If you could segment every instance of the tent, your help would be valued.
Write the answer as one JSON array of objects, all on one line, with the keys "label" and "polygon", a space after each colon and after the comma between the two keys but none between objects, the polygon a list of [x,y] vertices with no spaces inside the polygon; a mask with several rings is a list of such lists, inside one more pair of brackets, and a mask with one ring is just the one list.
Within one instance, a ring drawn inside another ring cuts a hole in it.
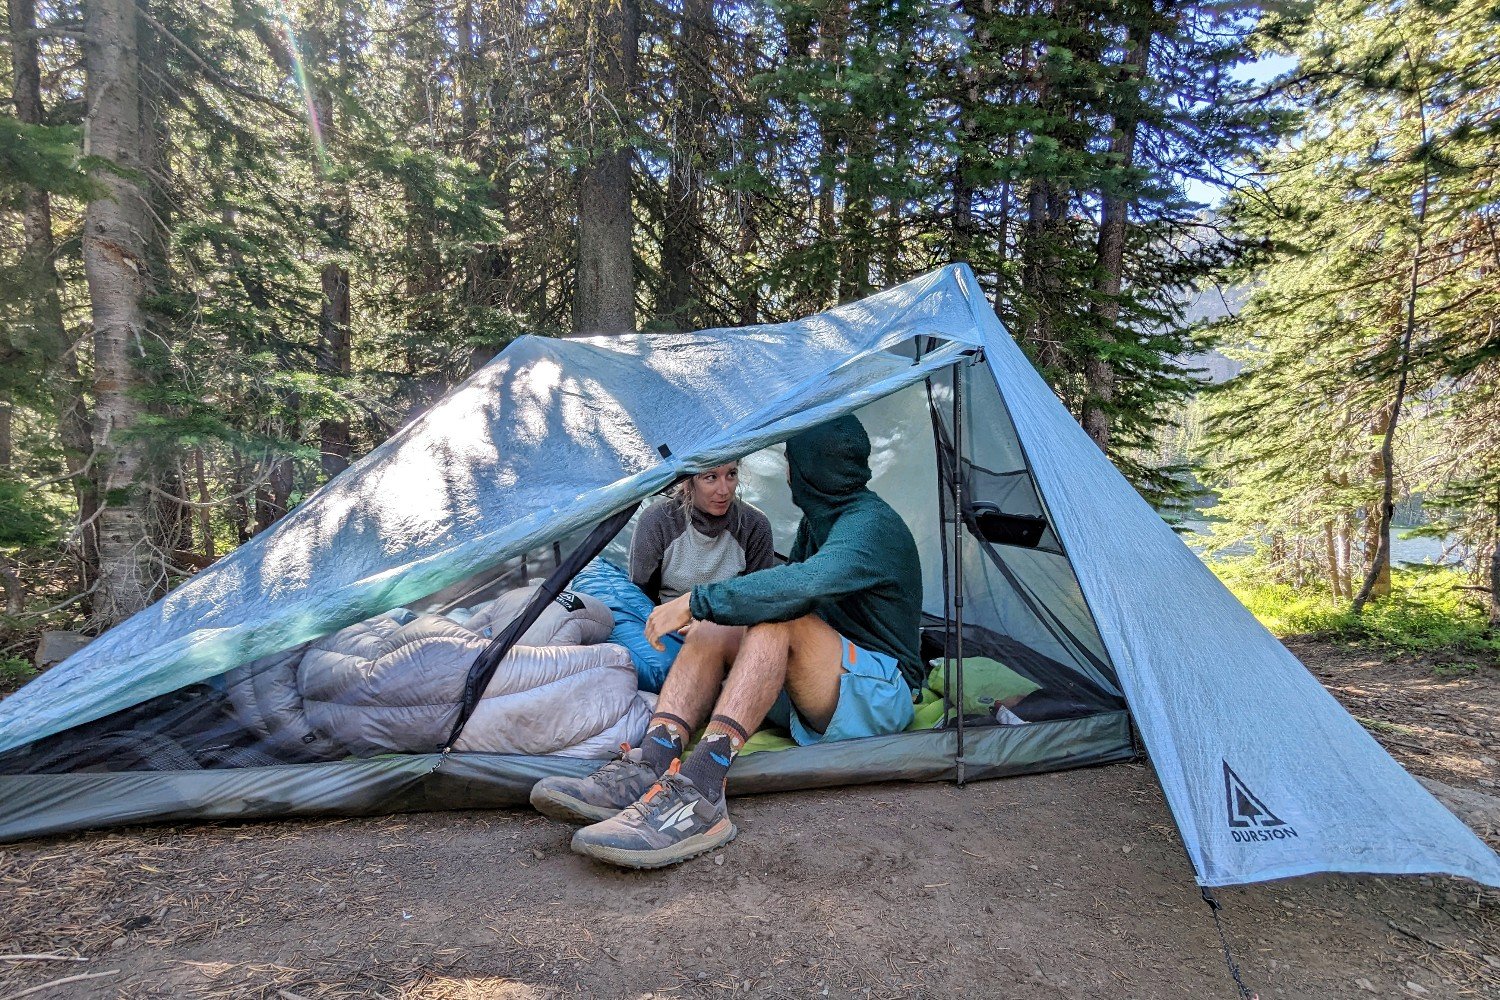
[{"label": "tent", "polygon": [[[607,558],[634,506],[693,471],[745,456],[743,489],[772,515],[782,547],[795,514],[777,481],[775,445],[802,429],[853,411],[871,432],[876,489],[908,520],[922,552],[928,651],[948,664],[953,701],[966,706],[955,661],[976,654],[1007,662],[1051,698],[1024,726],[944,714],[934,728],[837,744],[742,755],[729,775],[733,794],[873,781],[974,779],[1120,761],[1137,755],[1136,730],[1151,758],[1200,884],[1219,887],[1315,872],[1449,873],[1500,886],[1500,859],[1408,775],[1232,596],[1092,444],[1003,328],[966,265],[953,265],[870,297],[791,323],[683,334],[561,339],[523,337],[423,415],[250,542],[0,703],[0,840],[146,820],[347,814],[520,805],[538,777],[592,768],[581,759],[455,750],[474,698],[538,609],[601,550]],[[543,584],[524,612],[473,663],[449,739],[424,751],[292,764],[181,741],[184,727],[221,717],[225,673],[397,607],[441,608],[500,578]],[[156,754],[137,746],[127,765],[105,751],[140,732],[178,736]]]}]

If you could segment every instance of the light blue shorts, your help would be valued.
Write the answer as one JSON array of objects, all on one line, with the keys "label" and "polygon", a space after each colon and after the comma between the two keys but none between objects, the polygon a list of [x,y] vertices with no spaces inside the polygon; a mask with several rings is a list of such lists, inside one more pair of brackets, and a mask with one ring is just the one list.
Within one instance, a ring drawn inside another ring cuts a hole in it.
[{"label": "light blue shorts", "polygon": [[807,725],[798,713],[784,689],[766,716],[768,720],[788,730],[797,744],[805,746],[819,743],[902,732],[911,723],[914,709],[911,690],[901,673],[895,658],[883,653],[868,651],[840,636],[843,647],[842,674],[837,706],[828,727],[821,733]]}]

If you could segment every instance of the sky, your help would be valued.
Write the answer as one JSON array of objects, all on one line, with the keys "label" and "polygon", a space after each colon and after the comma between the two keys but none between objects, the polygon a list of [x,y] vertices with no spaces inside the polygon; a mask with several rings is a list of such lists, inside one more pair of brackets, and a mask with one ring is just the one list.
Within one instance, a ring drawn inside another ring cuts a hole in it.
[{"label": "sky", "polygon": [[[1238,79],[1259,83],[1266,83],[1294,68],[1296,64],[1296,57],[1285,55],[1271,55],[1237,67],[1234,71],[1234,76]],[[1227,192],[1215,186],[1191,179],[1186,186],[1186,194],[1195,201],[1216,207],[1227,197]]]}]

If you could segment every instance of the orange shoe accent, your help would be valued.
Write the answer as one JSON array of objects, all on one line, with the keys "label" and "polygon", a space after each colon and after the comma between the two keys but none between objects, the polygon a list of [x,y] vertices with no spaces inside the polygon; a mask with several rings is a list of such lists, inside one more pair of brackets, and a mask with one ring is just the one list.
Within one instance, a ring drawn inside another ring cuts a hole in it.
[{"label": "orange shoe accent", "polygon": [[[659,793],[663,790],[663,785],[659,782],[652,785],[650,789],[642,796],[641,801],[648,803]],[[670,763],[666,774],[674,774],[678,772],[680,768],[680,758],[676,758]]]}]

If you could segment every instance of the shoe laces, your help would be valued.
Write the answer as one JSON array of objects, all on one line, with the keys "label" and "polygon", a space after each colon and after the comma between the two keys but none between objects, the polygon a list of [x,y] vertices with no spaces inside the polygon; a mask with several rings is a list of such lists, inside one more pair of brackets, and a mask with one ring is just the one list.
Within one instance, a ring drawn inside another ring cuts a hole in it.
[{"label": "shoe laces", "polygon": [[629,760],[626,755],[633,749],[628,743],[621,743],[620,751],[616,756],[593,773],[592,777],[606,784],[610,784],[623,780],[629,773],[629,766],[641,766],[638,762]]},{"label": "shoe laces", "polygon": [[639,798],[627,808],[626,812],[633,811],[638,819],[645,820],[651,813],[659,811],[665,807],[678,805],[689,800],[686,788],[694,787],[685,779],[667,780],[677,775],[680,768],[680,760],[674,760],[658,781]]}]

